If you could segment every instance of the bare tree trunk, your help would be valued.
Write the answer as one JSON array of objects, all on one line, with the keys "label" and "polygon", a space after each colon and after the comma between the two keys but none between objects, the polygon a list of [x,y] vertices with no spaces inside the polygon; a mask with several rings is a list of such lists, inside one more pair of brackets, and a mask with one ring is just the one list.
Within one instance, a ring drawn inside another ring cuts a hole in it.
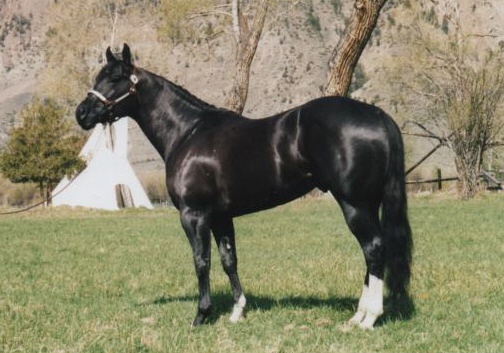
[{"label": "bare tree trunk", "polygon": [[110,42],[110,46],[113,50],[114,48],[115,40],[117,29],[118,19],[119,15],[118,10],[118,4],[115,4],[114,9],[114,13],[111,12],[109,7],[108,9],[109,13],[109,18],[111,27]]},{"label": "bare tree trunk", "polygon": [[256,14],[253,26],[249,29],[246,18],[241,12],[239,0],[233,0],[232,6],[233,24],[233,29],[237,44],[235,68],[234,81],[230,94],[227,100],[226,105],[229,109],[241,114],[243,111],[248,95],[250,69],[264,25],[268,9],[269,0],[262,0]]},{"label": "bare tree trunk", "polygon": [[481,168],[481,160],[479,156],[473,155],[469,156],[455,156],[455,162],[457,173],[461,181],[461,185],[460,196],[463,199],[471,199],[477,194],[478,190],[478,185],[479,175]]},{"label": "bare tree trunk", "polygon": [[334,50],[332,57],[329,63],[329,70],[324,90],[324,95],[334,95],[347,96],[354,70],[361,55],[376,25],[381,9],[387,0],[355,0],[354,9],[349,26],[348,26],[344,35],[340,39],[338,44]]},{"label": "bare tree trunk", "polygon": [[52,206],[52,190],[54,189],[54,185],[51,183],[49,183],[46,187],[46,202],[45,202],[48,207]]},{"label": "bare tree trunk", "polygon": [[38,183],[38,184],[40,195],[42,199],[43,205],[45,207],[51,206],[52,204],[51,192],[53,188],[51,184],[42,181]]},{"label": "bare tree trunk", "polygon": [[43,205],[45,208],[46,204],[46,195],[44,186],[43,182],[39,181],[38,184],[39,193],[41,198],[42,198]]},{"label": "bare tree trunk", "polygon": [[236,43],[239,43],[241,39],[240,21],[241,15],[241,10],[239,2],[241,0],[232,0],[232,28]]}]

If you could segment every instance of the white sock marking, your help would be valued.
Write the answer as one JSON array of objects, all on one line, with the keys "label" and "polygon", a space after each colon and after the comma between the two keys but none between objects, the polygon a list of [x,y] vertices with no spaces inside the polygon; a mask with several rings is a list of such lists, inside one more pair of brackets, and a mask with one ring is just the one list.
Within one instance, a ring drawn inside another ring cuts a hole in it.
[{"label": "white sock marking", "polygon": [[366,285],[364,285],[362,291],[361,297],[360,297],[358,306],[357,311],[353,317],[348,322],[352,325],[358,325],[363,321],[366,314],[369,291],[369,287]]},{"label": "white sock marking", "polygon": [[369,292],[367,302],[366,315],[364,319],[359,326],[363,329],[373,329],[373,326],[379,316],[383,314],[383,289],[384,285],[382,280],[370,274],[369,279]]},{"label": "white sock marking", "polygon": [[239,299],[237,303],[234,304],[232,313],[230,317],[230,321],[233,323],[237,323],[239,321],[244,317],[243,313],[246,305],[246,299],[244,295],[242,294]]},{"label": "white sock marking", "polygon": [[369,286],[364,285],[357,311],[353,317],[348,321],[352,325],[359,325],[360,328],[365,329],[373,329],[374,324],[378,318],[383,312],[383,289],[384,285],[382,280],[370,274],[369,279]]}]

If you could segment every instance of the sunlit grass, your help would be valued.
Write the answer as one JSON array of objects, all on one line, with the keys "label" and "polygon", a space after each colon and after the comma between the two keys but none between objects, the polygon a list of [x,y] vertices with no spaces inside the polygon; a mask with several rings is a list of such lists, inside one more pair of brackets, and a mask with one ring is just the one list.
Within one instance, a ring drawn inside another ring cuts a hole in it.
[{"label": "sunlit grass", "polygon": [[0,352],[379,352],[499,352],[504,350],[504,288],[502,284],[504,245],[504,197],[499,194],[482,197],[466,202],[444,197],[410,198],[410,216],[415,239],[414,269],[411,289],[415,306],[414,316],[406,320],[381,320],[374,332],[346,331],[340,325],[351,316],[357,304],[364,274],[363,259],[358,245],[349,232],[335,203],[329,199],[304,199],[273,210],[239,218],[236,223],[240,275],[248,300],[247,319],[235,326],[227,322],[232,303],[228,281],[221,269],[217,252],[213,249],[212,287],[215,310],[207,325],[191,331],[189,325],[196,311],[197,287],[189,247],[174,210],[101,212],[80,210],[45,210],[0,218]]}]

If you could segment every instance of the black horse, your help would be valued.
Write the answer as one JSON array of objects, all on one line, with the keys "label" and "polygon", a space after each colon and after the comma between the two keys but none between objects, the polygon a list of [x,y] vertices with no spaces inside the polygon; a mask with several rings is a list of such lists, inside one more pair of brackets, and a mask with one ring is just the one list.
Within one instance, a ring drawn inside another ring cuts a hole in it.
[{"label": "black horse", "polygon": [[107,62],[98,74],[94,87],[76,109],[76,118],[82,129],[89,130],[99,123],[109,124],[124,116],[132,116],[165,161],[167,186],[171,200],[180,212],[181,223],[192,248],[199,289],[199,304],[193,325],[201,325],[210,314],[210,233],[215,236],[224,270],[229,277],[234,297],[234,305],[230,321],[241,320],[246,302],[237,271],[237,259],[233,221],[234,217],[274,207],[297,198],[315,188],[330,192],[340,205],[347,223],[363,250],[367,268],[363,289],[356,313],[349,322],[370,330],[383,311],[383,281],[385,277],[392,298],[406,297],[410,274],[412,239],[407,215],[403,147],[400,131],[392,119],[377,107],[343,97],[328,97],[317,99],[285,112],[263,119],[251,120],[230,111],[209,105],[168,80],[133,65],[129,47],[124,45],[121,59],[115,57],[109,47],[106,52]]}]

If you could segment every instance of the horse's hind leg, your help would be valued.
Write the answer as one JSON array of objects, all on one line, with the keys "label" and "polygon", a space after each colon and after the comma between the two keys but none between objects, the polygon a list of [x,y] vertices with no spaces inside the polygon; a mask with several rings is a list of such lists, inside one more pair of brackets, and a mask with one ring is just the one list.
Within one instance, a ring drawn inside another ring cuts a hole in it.
[{"label": "horse's hind leg", "polygon": [[244,310],[246,303],[246,299],[243,293],[237,270],[237,258],[235,240],[235,234],[232,219],[227,217],[217,218],[212,222],[212,230],[220,253],[222,265],[225,272],[228,276],[231,284],[234,302],[233,311],[230,317],[231,322],[235,323],[244,317]]},{"label": "horse's hind leg", "polygon": [[378,318],[383,312],[383,300],[384,254],[384,242],[378,216],[378,207],[356,207],[344,202],[340,202],[349,228],[356,237],[360,244],[365,258],[367,269],[363,288],[357,311],[354,316],[350,319],[349,323],[353,325],[358,325],[364,329],[372,329],[374,324]]}]

